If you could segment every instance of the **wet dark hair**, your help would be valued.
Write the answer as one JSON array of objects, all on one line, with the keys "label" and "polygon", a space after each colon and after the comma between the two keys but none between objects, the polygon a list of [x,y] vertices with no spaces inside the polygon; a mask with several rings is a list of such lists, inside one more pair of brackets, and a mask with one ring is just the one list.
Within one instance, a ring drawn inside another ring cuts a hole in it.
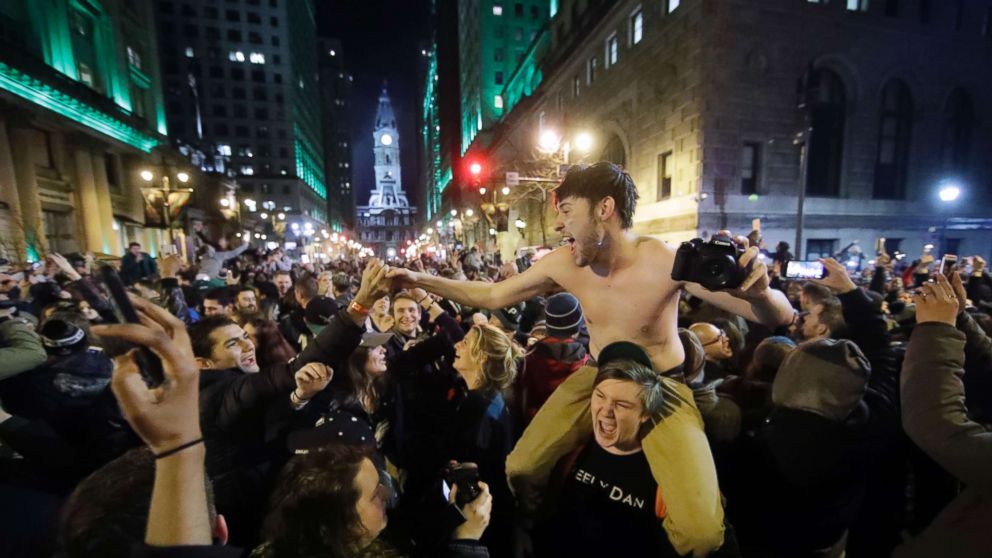
[{"label": "wet dark hair", "polygon": [[[154,484],[155,458],[146,446],[131,450],[103,466],[78,484],[62,509],[58,537],[62,551],[59,556],[70,558],[99,556],[103,558],[125,558],[130,555],[130,548],[144,539]],[[216,520],[213,492],[209,478],[205,476],[205,486],[212,525]]]},{"label": "wet dark hair", "polygon": [[293,457],[282,470],[263,532],[265,543],[262,555],[267,558],[327,556],[334,558],[345,558],[357,554],[359,542],[366,534],[355,506],[361,495],[355,483],[363,459],[370,458],[370,448],[335,443],[322,449]]},{"label": "wet dark hair", "polygon": [[188,328],[188,332],[191,342],[194,356],[198,358],[210,358],[213,348],[214,341],[210,337],[214,330],[230,325],[235,325],[235,322],[226,316],[209,316],[202,319]]},{"label": "wet dark hair", "polygon": [[220,306],[228,306],[233,304],[233,296],[230,288],[225,286],[226,287],[216,287],[206,292],[203,297],[204,300],[216,300]]},{"label": "wet dark hair", "polygon": [[589,200],[593,206],[606,197],[613,197],[615,204],[616,212],[624,229],[633,227],[633,217],[639,195],[630,175],[619,166],[613,163],[603,161],[592,165],[581,164],[572,166],[561,183],[553,192],[555,203],[572,196]]},{"label": "wet dark hair", "polygon": [[252,314],[245,321],[245,326],[250,325],[255,328],[256,348],[256,354],[258,366],[263,369],[272,366],[286,363],[296,355],[295,351],[282,334],[276,322],[264,318],[258,314]]}]

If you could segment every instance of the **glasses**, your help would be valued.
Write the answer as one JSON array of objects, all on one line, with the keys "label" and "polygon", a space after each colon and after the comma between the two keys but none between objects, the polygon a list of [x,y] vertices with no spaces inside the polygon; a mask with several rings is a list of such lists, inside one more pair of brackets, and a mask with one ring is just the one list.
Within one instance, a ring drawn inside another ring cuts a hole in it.
[{"label": "glasses", "polygon": [[706,343],[703,343],[702,346],[705,347],[728,339],[726,334],[724,331],[720,330],[718,337]]}]

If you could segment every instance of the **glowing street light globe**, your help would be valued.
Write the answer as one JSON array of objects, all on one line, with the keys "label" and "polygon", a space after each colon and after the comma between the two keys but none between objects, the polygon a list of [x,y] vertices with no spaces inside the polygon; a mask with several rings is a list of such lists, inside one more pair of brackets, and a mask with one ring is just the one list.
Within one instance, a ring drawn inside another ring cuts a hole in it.
[{"label": "glowing street light globe", "polygon": [[456,209],[452,209],[450,212],[450,215],[454,217],[455,216],[456,216],[458,212],[457,211]]},{"label": "glowing street light globe", "polygon": [[389,146],[393,143],[393,139],[391,135],[387,133],[382,135],[380,140],[383,146]]},{"label": "glowing street light globe", "polygon": [[594,143],[593,138],[591,134],[587,132],[581,132],[575,136],[575,145],[576,149],[582,152],[587,153],[592,149]]},{"label": "glowing street light globe", "polygon": [[552,130],[545,130],[539,135],[538,145],[540,149],[546,152],[554,152],[558,150],[560,143],[560,139],[557,133]]},{"label": "glowing street light globe", "polygon": [[510,191],[510,188],[504,186],[501,191],[503,195],[509,195]]},{"label": "glowing street light globe", "polygon": [[143,170],[140,174],[141,177],[144,181],[149,182],[153,179],[154,176],[152,172],[148,170]]},{"label": "glowing street light globe", "polygon": [[957,185],[951,184],[945,184],[939,191],[939,198],[944,202],[951,202],[957,200],[961,194],[961,189]]},{"label": "glowing street light globe", "polygon": [[221,206],[226,208],[230,206],[230,201],[226,198],[221,198],[220,200],[220,204]]},{"label": "glowing street light globe", "polygon": [[471,217],[474,215],[474,211],[472,209],[468,209],[465,211],[465,215],[469,217]]},{"label": "glowing street light globe", "polygon": [[177,179],[182,183],[186,183],[188,182],[190,177],[188,173],[184,172],[180,172],[178,173],[177,174]]}]

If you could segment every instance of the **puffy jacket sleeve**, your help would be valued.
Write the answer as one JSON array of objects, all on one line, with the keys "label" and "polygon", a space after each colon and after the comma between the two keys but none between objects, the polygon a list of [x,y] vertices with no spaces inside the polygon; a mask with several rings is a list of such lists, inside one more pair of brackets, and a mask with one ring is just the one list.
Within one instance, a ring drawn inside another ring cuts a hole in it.
[{"label": "puffy jacket sleeve", "polygon": [[284,394],[288,399],[289,394],[295,387],[295,380],[293,371],[285,364],[266,368],[255,374],[242,374],[223,391],[219,404],[220,408],[217,414],[218,428],[225,429],[238,421],[244,413],[253,412],[262,407],[266,406],[274,399]]},{"label": "puffy jacket sleeve", "polygon": [[0,338],[8,345],[0,349],[0,380],[8,378],[35,368],[46,361],[47,355],[39,336],[35,331],[31,323],[24,319],[14,318],[0,323]]},{"label": "puffy jacket sleeve", "polygon": [[987,495],[992,495],[992,434],[981,425],[971,420],[967,414],[963,375],[965,335],[950,325],[937,323],[922,323],[915,327],[905,357],[901,378],[902,420],[906,433],[928,455],[961,481]]},{"label": "puffy jacket sleeve", "polygon": [[308,343],[305,349],[290,362],[290,369],[295,372],[310,362],[322,362],[326,364],[337,363],[343,363],[351,353],[360,343],[364,329],[356,325],[347,316],[345,311],[341,310],[315,338],[312,342]]},{"label": "puffy jacket sleeve", "polygon": [[967,312],[959,314],[957,321],[957,329],[964,333],[966,338],[965,353],[969,371],[981,370],[988,372],[992,366],[992,340]]}]

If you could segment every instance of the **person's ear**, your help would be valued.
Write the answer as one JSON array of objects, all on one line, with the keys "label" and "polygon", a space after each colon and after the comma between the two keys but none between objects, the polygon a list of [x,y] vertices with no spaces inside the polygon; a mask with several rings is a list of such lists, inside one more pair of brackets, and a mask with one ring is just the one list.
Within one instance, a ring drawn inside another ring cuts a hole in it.
[{"label": "person's ear", "polygon": [[229,536],[229,531],[226,520],[222,514],[217,514],[214,526],[213,527],[213,537],[220,545],[224,546],[227,544]]},{"label": "person's ear", "polygon": [[211,359],[207,358],[196,357],[196,361],[200,369],[213,369],[213,362]]},{"label": "person's ear", "polygon": [[606,221],[614,214],[616,207],[616,202],[612,196],[607,196],[600,201],[598,205],[597,217],[598,217],[600,221]]},{"label": "person's ear", "polygon": [[642,416],[641,416],[638,422],[642,425],[649,421],[651,417],[649,417],[651,416],[646,414]]}]

